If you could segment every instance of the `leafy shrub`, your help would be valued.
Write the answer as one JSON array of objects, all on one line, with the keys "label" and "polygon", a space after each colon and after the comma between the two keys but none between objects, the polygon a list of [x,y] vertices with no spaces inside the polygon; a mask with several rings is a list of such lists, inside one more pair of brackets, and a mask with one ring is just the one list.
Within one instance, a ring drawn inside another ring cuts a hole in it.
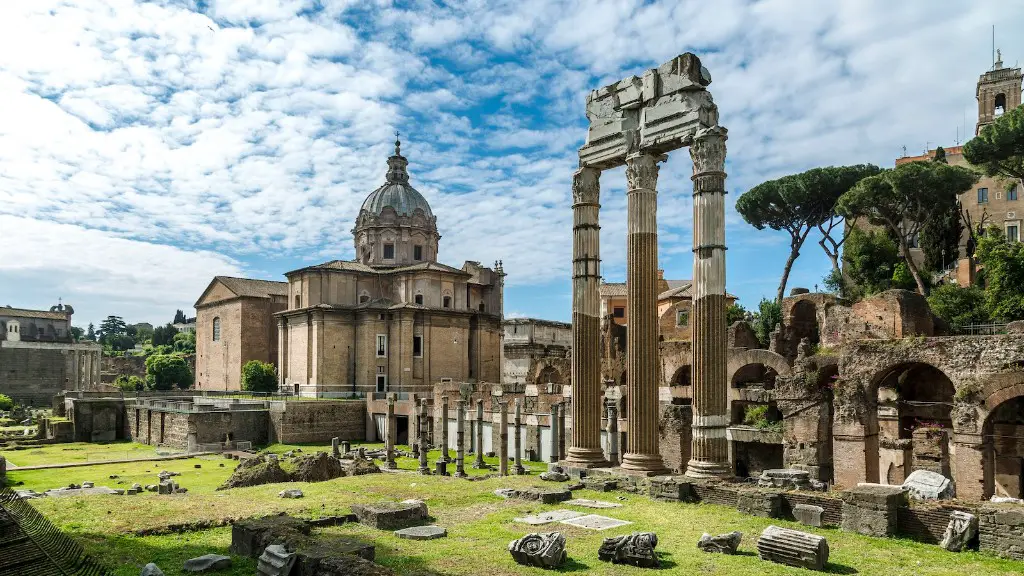
[{"label": "leafy shrub", "polygon": [[193,376],[184,358],[173,354],[155,354],[146,358],[146,388],[152,390],[170,390],[175,386],[185,390],[193,385]]},{"label": "leafy shrub", "polygon": [[9,411],[13,408],[14,404],[13,400],[8,396],[4,394],[0,394],[0,410]]},{"label": "leafy shrub", "polygon": [[271,364],[257,360],[250,360],[242,367],[241,380],[241,386],[243,390],[254,392],[272,392],[277,390],[277,379],[275,367]]},{"label": "leafy shrub", "polygon": [[134,375],[127,375],[121,374],[115,380],[114,385],[126,392],[135,392],[144,390],[146,386],[146,382],[144,379]]}]

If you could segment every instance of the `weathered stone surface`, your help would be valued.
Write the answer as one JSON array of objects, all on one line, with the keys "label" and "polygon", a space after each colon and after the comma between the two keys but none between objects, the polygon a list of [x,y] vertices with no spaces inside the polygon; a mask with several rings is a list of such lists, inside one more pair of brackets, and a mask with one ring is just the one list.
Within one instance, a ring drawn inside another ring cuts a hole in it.
[{"label": "weathered stone surface", "polygon": [[304,498],[304,493],[299,489],[287,489],[279,492],[278,496],[282,498],[291,499]]},{"label": "weathered stone surface", "polygon": [[816,527],[821,527],[823,522],[824,508],[817,506],[805,504],[798,504],[793,507],[793,514],[797,521],[804,525]]},{"label": "weathered stone surface", "polygon": [[580,516],[573,518],[562,520],[561,523],[587,529],[599,531],[623,526],[631,524],[631,522],[594,514]]},{"label": "weathered stone surface", "polygon": [[[1005,503],[1020,504],[1024,504],[1024,500],[1018,498],[1008,497],[993,495],[990,500],[990,502],[995,503]],[[1019,321],[1023,323],[1024,321]]]},{"label": "weathered stone surface", "polygon": [[519,564],[547,568],[554,568],[560,566],[566,560],[565,543],[565,536],[559,532],[549,533],[531,533],[509,543],[508,549],[514,560]]},{"label": "weathered stone surface", "polygon": [[282,545],[271,545],[266,547],[263,553],[258,559],[257,570],[258,576],[289,576],[296,561],[296,555],[288,551],[286,547]]},{"label": "weathered stone surface", "polygon": [[762,533],[757,543],[758,556],[762,559],[782,564],[816,570],[823,570],[829,555],[829,547],[824,537],[772,525],[766,528]]},{"label": "weathered stone surface", "polygon": [[533,488],[514,490],[510,497],[527,500],[534,500],[539,501],[545,504],[552,504],[565,501],[572,499],[572,494],[569,490],[554,488],[531,487]]},{"label": "weathered stone surface", "polygon": [[1001,506],[987,506],[979,511],[979,547],[981,551],[990,552],[1005,557],[1024,560],[1024,510],[1017,506],[999,505]]},{"label": "weathered stone surface", "polygon": [[149,563],[145,565],[140,573],[140,576],[164,576],[163,571],[154,563]]},{"label": "weathered stone surface", "polygon": [[969,542],[977,535],[979,522],[976,516],[967,512],[959,511],[952,511],[950,514],[950,520],[944,533],[943,538],[939,545],[946,550],[954,552],[961,552]]},{"label": "weathered stone surface", "polygon": [[640,532],[609,538],[603,540],[598,552],[599,560],[620,564],[624,564],[647,568],[654,568],[660,565],[655,549],[658,541],[657,534],[650,532]]},{"label": "weathered stone surface", "polygon": [[866,535],[882,537],[892,536],[896,533],[898,508],[907,505],[907,495],[903,487],[872,484],[862,484],[847,491],[842,494],[843,503],[841,525],[842,530]]},{"label": "weathered stone surface", "polygon": [[623,504],[610,502],[586,499],[574,499],[565,502],[565,504],[598,509],[619,508]]},{"label": "weathered stone surface", "polygon": [[907,490],[912,498],[922,500],[934,500],[951,499],[955,497],[955,486],[952,480],[938,473],[927,470],[915,470],[906,479],[902,487]]},{"label": "weathered stone surface", "polygon": [[507,488],[499,488],[494,491],[495,495],[499,496],[503,498],[510,498],[515,497],[517,492],[515,489]]},{"label": "weathered stone surface", "polygon": [[232,526],[232,541],[229,551],[233,554],[253,558],[259,557],[267,546],[274,544],[282,544],[293,550],[305,543],[311,531],[309,524],[299,519],[284,515],[259,518],[252,518],[236,521]]},{"label": "weathered stone surface", "polygon": [[549,523],[558,522],[583,516],[585,515],[580,512],[569,510],[554,510],[556,511],[544,512],[539,514],[522,517],[517,517],[513,519],[516,522],[524,523],[532,525],[541,525]]},{"label": "weathered stone surface", "polygon": [[91,488],[95,486],[96,485],[92,482],[90,481],[86,481],[81,484],[82,489],[83,488]]},{"label": "weathered stone surface", "polygon": [[553,470],[551,471],[544,472],[539,475],[540,479],[545,481],[560,482],[565,482],[569,481],[570,477],[563,472]]},{"label": "weathered stone surface", "polygon": [[742,537],[742,533],[738,531],[734,531],[729,533],[714,536],[705,532],[701,537],[697,543],[697,548],[705,552],[714,553],[735,554],[741,542]]},{"label": "weathered stone surface", "polygon": [[352,511],[359,519],[359,523],[383,530],[394,530],[408,527],[422,523],[426,520],[426,504],[420,501],[396,503],[387,502],[365,505],[352,505]]},{"label": "weathered stone surface", "polygon": [[676,477],[668,476],[664,477],[658,477],[650,479],[649,488],[649,496],[654,499],[663,500],[689,502],[695,500],[694,492],[692,483]]},{"label": "weathered stone surface", "polygon": [[185,561],[183,568],[185,572],[202,573],[223,570],[231,567],[232,562],[229,556],[213,554],[208,554]]},{"label": "weathered stone surface", "polygon": [[[318,537],[315,541],[298,549],[296,553],[298,566],[297,570],[300,575],[331,576],[335,575],[394,574],[390,570],[379,571],[377,565],[371,563],[375,558],[375,548],[373,544],[345,537]],[[349,558],[358,559],[370,562],[365,565],[361,562],[350,563]],[[347,568],[351,563],[354,568]]]},{"label": "weathered stone surface", "polygon": [[737,510],[748,515],[770,518],[778,518],[781,516],[782,504],[782,498],[780,493],[757,490],[755,491],[739,491],[737,501]]},{"label": "weathered stone surface", "polygon": [[292,481],[301,482],[319,482],[346,476],[353,476],[371,473],[379,473],[380,469],[371,461],[359,458],[348,460],[340,460],[325,452],[317,452],[309,454],[298,454],[289,459],[290,467],[294,472],[290,473],[281,468],[279,459],[270,457],[274,454],[268,454],[266,458],[252,458],[241,461],[231,476],[218,490]]},{"label": "weathered stone surface", "polygon": [[758,480],[758,487],[775,488],[779,488],[784,490],[807,489],[811,487],[810,484],[809,472],[805,470],[795,469],[771,469],[769,470],[764,470]]},{"label": "weathered stone surface", "polygon": [[438,526],[417,526],[394,531],[395,536],[405,539],[418,540],[429,540],[446,537],[447,533],[446,529]]}]

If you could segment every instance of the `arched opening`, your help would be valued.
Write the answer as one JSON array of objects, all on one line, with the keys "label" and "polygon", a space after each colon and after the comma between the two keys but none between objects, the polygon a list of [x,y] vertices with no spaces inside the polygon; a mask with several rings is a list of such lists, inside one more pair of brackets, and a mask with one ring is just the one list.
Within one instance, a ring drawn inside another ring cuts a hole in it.
[{"label": "arched opening", "polygon": [[212,333],[212,341],[220,341],[221,337],[221,322],[219,317],[215,317],[213,320]]},{"label": "arched opening", "polygon": [[742,390],[738,398],[730,402],[730,440],[734,471],[737,477],[753,477],[768,469],[783,468],[784,454],[782,440],[783,422],[782,413],[766,391],[773,389],[778,375],[775,369],[760,363],[750,363],[741,366],[733,374],[731,381],[732,386]]},{"label": "arched opening", "polygon": [[620,375],[619,380],[619,385],[623,387],[627,387],[627,370],[623,370]]},{"label": "arched opening", "polygon": [[1006,110],[1006,96],[1004,93],[1000,93],[995,96],[994,101],[994,116],[1000,116],[1004,114]]},{"label": "arched opening", "polygon": [[809,300],[801,300],[794,305],[790,314],[789,327],[792,331],[793,336],[792,340],[797,343],[803,338],[807,337],[812,345],[820,342],[815,303]]},{"label": "arched opening", "polygon": [[983,425],[984,475],[984,498],[989,499],[992,495],[1016,498],[1024,498],[1024,396],[1016,396],[1003,401],[990,412]]},{"label": "arched opening", "polygon": [[[877,434],[873,443],[866,440],[865,453],[867,460],[868,482],[881,482],[900,485],[913,470],[925,469],[951,477],[949,450],[952,432],[951,412],[955,390],[951,380],[939,369],[929,364],[918,362],[900,363],[877,373],[874,382],[874,394],[868,397],[875,402],[874,409],[868,408],[867,435]],[[875,480],[870,473],[873,467]]]},{"label": "arched opening", "polygon": [[442,307],[445,308],[450,308],[451,306],[451,296],[443,296],[442,303]]},{"label": "arched opening", "polygon": [[775,381],[778,375],[775,369],[759,363],[751,363],[743,366],[736,371],[733,375],[731,383],[733,387],[738,388],[760,387],[769,390],[775,388]]},{"label": "arched opening", "polygon": [[834,387],[838,377],[838,364],[831,364],[818,369],[817,390],[820,398],[817,413],[818,420],[816,454],[819,481],[830,483],[834,481],[833,439],[834,407]]},{"label": "arched opening", "polygon": [[560,374],[556,368],[552,366],[545,366],[538,374],[536,383],[541,384],[549,383],[558,385],[562,383]]},{"label": "arched opening", "polygon": [[691,385],[692,379],[691,365],[683,365],[676,370],[671,379],[669,385],[672,386],[687,386]]},{"label": "arched opening", "polygon": [[421,294],[416,294],[414,297],[414,303],[418,305],[423,305],[424,301],[423,295]]}]

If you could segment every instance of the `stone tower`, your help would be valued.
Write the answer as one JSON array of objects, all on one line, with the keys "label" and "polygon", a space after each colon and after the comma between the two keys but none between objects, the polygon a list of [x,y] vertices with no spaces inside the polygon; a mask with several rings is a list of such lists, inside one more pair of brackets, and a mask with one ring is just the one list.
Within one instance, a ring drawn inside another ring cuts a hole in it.
[{"label": "stone tower", "polygon": [[385,184],[372,192],[364,201],[357,217],[353,232],[357,262],[375,267],[389,267],[406,266],[422,262],[437,262],[440,235],[437,230],[436,219],[426,199],[409,184],[408,160],[400,154],[400,141],[395,141],[395,153],[387,159],[388,168]]},{"label": "stone tower", "polygon": [[986,126],[994,121],[997,117],[1021,104],[1022,73],[1020,68],[1005,68],[1001,59],[1001,54],[997,51],[998,56],[993,68],[980,76],[977,86],[976,96],[978,103],[978,119],[976,129],[976,136]]}]

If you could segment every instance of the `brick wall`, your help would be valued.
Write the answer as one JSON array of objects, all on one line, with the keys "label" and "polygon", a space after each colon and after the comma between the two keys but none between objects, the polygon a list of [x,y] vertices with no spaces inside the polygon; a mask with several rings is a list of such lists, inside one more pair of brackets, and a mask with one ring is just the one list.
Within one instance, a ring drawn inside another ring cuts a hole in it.
[{"label": "brick wall", "polygon": [[335,437],[345,440],[364,440],[366,433],[366,405],[363,401],[351,400],[342,400],[332,401],[310,401],[272,402],[269,417],[269,441],[285,443],[326,442]]}]

